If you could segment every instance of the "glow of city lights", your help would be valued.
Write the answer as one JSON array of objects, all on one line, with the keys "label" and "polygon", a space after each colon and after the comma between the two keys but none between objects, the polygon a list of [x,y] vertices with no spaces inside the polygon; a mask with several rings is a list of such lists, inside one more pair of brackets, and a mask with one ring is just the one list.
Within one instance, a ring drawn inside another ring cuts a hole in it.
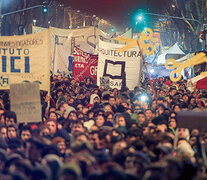
[{"label": "glow of city lights", "polygon": [[138,15],[137,18],[140,22],[141,21],[143,20],[143,16],[142,15]]},{"label": "glow of city lights", "polygon": [[147,102],[148,98],[146,95],[142,95],[140,99],[141,99],[141,101],[145,102],[146,100]]},{"label": "glow of city lights", "polygon": [[111,31],[114,32],[116,30],[113,28],[111,28]]},{"label": "glow of city lights", "polygon": [[34,18],[33,23],[35,26],[36,24],[36,20]]},{"label": "glow of city lights", "polygon": [[43,10],[43,13],[47,13],[48,11],[48,9],[45,5],[42,10]]}]

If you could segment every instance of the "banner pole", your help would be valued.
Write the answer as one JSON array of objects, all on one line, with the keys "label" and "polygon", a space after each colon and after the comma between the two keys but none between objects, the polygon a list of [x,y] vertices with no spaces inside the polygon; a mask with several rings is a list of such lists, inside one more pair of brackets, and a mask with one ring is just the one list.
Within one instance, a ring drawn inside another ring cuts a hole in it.
[{"label": "banner pole", "polygon": [[[51,81],[50,76],[50,63],[51,57],[50,50],[51,46],[50,41],[50,28],[48,31],[48,45],[49,43],[48,54],[49,59],[48,62],[49,60],[48,68],[49,66],[48,73],[48,81],[49,79],[48,88],[48,95],[51,99],[50,95],[51,97],[50,89],[51,83],[50,79]],[[54,59],[53,61],[53,75],[54,73]],[[50,107],[50,98],[48,102],[48,107]],[[56,42],[55,43],[55,51],[56,49]],[[54,40],[56,41],[56,39]]]},{"label": "banner pole", "polygon": [[144,56],[142,51],[141,48],[139,41],[140,40],[137,40],[137,44],[140,50],[141,56],[146,70],[147,74],[150,84],[151,87],[154,95],[154,98],[156,102],[156,106],[158,109],[157,99],[156,94],[152,81],[151,77],[148,70]]},{"label": "banner pole", "polygon": [[94,54],[96,54],[96,27],[94,25],[94,46],[95,44],[94,49]]},{"label": "banner pole", "polygon": [[188,72],[185,68],[185,71],[189,79],[192,86],[197,100],[201,110],[203,111],[203,108],[199,99],[199,97],[197,93],[196,88],[193,83],[191,77],[190,77]]}]

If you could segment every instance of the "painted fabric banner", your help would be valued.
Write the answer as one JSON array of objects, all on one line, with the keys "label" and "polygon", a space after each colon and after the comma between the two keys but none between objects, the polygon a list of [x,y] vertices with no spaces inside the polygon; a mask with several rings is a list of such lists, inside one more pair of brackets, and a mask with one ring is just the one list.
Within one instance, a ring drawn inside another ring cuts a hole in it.
[{"label": "painted fabric banner", "polygon": [[40,84],[40,90],[49,91],[50,87],[50,50],[49,31],[48,30],[35,34],[20,36],[0,36],[0,52],[1,56],[0,73],[0,89],[10,89],[10,84],[28,82],[35,82]]},{"label": "painted fabric banner", "polygon": [[120,90],[122,86],[122,83],[126,82],[126,86],[131,90],[133,90],[135,86],[139,85],[140,77],[141,59],[141,55],[138,47],[127,51],[122,52],[118,52],[117,49],[118,49],[124,46],[125,45],[118,44],[114,44],[106,42],[99,40],[99,50],[98,65],[97,78],[97,82],[98,86],[100,85],[100,81],[103,77],[108,76],[109,78],[109,87],[112,88],[116,88]]},{"label": "painted fabric banner", "polygon": [[73,58],[73,76],[75,80],[76,81],[80,81],[84,80],[84,78],[89,76],[93,78],[96,83],[97,77],[97,73],[98,59],[98,55],[93,55],[83,51],[80,49],[76,47],[74,47]]},{"label": "painted fabric banner", "polygon": [[[89,27],[77,29],[63,29],[51,27],[49,28],[50,32],[51,52],[51,71],[55,74],[63,73],[68,74],[72,74],[73,60],[73,49],[75,46],[88,53],[93,54],[97,54],[97,46],[99,38],[103,39],[108,37],[100,30],[94,27]],[[39,27],[33,26],[33,31],[34,33],[43,30],[43,29]]]}]

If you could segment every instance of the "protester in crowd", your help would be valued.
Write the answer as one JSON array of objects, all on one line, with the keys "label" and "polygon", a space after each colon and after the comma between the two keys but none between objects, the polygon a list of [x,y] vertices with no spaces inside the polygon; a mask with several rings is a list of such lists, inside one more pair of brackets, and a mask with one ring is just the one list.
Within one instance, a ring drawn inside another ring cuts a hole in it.
[{"label": "protester in crowd", "polygon": [[[205,149],[207,145],[207,132],[197,129],[178,128],[178,115],[181,110],[198,110],[198,103],[193,93],[188,91],[184,79],[177,83],[171,82],[168,77],[164,78],[162,77],[152,81],[155,88],[155,95],[153,94],[151,86],[147,79],[141,83],[131,91],[127,88],[123,87],[120,91],[117,88],[104,90],[104,88],[96,86],[92,78],[88,77],[79,82],[71,78],[65,77],[61,75],[54,75],[51,79],[51,98],[46,92],[41,92],[42,112],[42,118],[39,123],[30,123],[29,120],[27,126],[23,123],[19,123],[15,113],[5,108],[9,105],[9,101],[5,107],[4,101],[0,101],[0,113],[1,117],[0,126],[0,177],[7,177],[13,179],[36,179],[118,179],[170,179],[174,180],[179,179],[206,179],[206,164]],[[204,103],[204,108],[207,96],[205,91],[198,93]],[[142,95],[146,95],[144,100]]]},{"label": "protester in crowd", "polygon": [[9,140],[13,138],[17,138],[18,136],[18,127],[14,124],[12,124],[8,126],[7,129],[7,135]]},{"label": "protester in crowd", "polygon": [[8,135],[7,137],[7,127],[3,124],[1,124],[0,129],[0,134],[2,138],[7,139]]},{"label": "protester in crowd", "polygon": [[25,126],[21,127],[20,132],[20,137],[22,141],[26,141],[30,139],[32,136],[32,134],[30,126],[26,125],[28,126]]}]

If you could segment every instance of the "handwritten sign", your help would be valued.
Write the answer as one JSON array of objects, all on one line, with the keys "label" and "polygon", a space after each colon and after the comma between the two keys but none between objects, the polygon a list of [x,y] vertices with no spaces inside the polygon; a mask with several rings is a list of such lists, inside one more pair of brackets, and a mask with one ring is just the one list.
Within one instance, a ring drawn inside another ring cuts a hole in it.
[{"label": "handwritten sign", "polygon": [[100,86],[103,86],[105,88],[103,89],[108,89],[109,87],[109,81],[110,83],[109,77],[105,76],[106,77],[100,77]]},{"label": "handwritten sign", "polygon": [[18,123],[22,123],[41,122],[41,109],[39,84],[35,83],[26,83],[24,84],[11,84],[10,87],[10,94],[11,106],[11,110],[15,112],[17,116],[17,119]]}]

